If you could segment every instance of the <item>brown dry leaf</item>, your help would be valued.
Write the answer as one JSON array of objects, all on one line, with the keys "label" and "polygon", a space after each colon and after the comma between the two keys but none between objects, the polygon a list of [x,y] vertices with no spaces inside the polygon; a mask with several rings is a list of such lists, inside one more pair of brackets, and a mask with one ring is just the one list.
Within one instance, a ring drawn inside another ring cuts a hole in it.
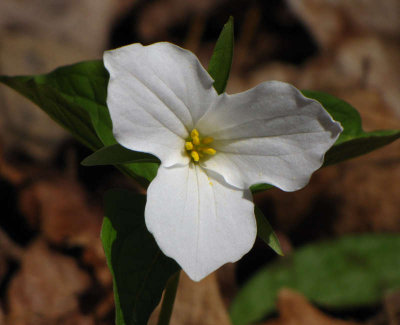
[{"label": "brown dry leaf", "polygon": [[106,264],[104,253],[99,236],[101,228],[102,216],[101,207],[88,204],[88,195],[79,183],[66,177],[62,176],[48,179],[40,180],[22,191],[20,195],[20,208],[32,226],[40,229],[46,240],[54,244],[65,247],[78,246],[84,248],[82,259],[85,264],[93,267],[96,278],[104,287],[111,287],[112,283],[112,278]]},{"label": "brown dry leaf", "polygon": [[290,289],[281,289],[278,295],[278,300],[277,305],[280,316],[278,319],[263,323],[263,325],[360,325],[360,323],[350,321],[346,321],[332,318],[326,315],[310,304],[304,296]]},{"label": "brown dry leaf", "polygon": [[55,244],[86,246],[91,245],[98,239],[101,227],[101,221],[102,213],[100,207],[88,205],[88,196],[79,183],[66,177],[55,177],[48,179],[40,180],[35,183],[23,191],[20,196],[20,206],[21,210],[33,226],[38,225],[46,239]]},{"label": "brown dry leaf", "polygon": [[62,255],[52,251],[48,248],[44,241],[39,239],[28,247],[21,262],[21,268],[11,281],[7,292],[9,304],[9,324],[16,325],[37,325],[56,324],[56,321],[61,320],[71,313],[75,313],[78,309],[78,295],[84,292],[90,284],[90,280],[87,274],[79,269],[74,259]]},{"label": "brown dry leaf", "polygon": [[[179,325],[231,325],[229,317],[219,292],[217,281],[215,272],[199,282],[192,282],[184,272],[181,272],[180,281],[170,324]],[[157,322],[160,305],[152,315],[149,321],[149,325],[153,325]]]}]

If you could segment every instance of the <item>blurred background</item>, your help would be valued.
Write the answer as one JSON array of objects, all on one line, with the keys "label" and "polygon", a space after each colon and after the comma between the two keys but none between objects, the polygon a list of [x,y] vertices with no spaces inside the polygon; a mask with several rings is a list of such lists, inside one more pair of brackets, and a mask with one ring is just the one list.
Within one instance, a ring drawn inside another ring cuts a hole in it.
[{"label": "blurred background", "polygon": [[[45,73],[59,66],[85,60],[100,59],[104,50],[136,42],[147,44],[159,41],[169,41],[193,51],[206,67],[220,30],[231,14],[235,19],[235,52],[228,93],[244,91],[264,81],[275,80],[290,82],[299,88],[326,91],[347,101],[360,110],[365,130],[400,128],[400,0],[392,0],[184,0],[0,0],[0,74],[24,75]],[[102,216],[102,193],[111,186],[137,188],[112,168],[83,168],[78,163],[90,152],[74,140],[36,107],[16,93],[1,85],[0,90],[0,200],[2,208],[0,219],[0,325],[11,325],[104,325],[113,324],[112,280],[107,268],[99,238]],[[303,245],[356,233],[400,233],[400,141],[373,153],[317,172],[308,187],[295,193],[285,193],[275,189],[255,195],[255,200],[276,230],[286,256]],[[227,265],[200,283],[193,283],[182,275],[172,324],[229,324],[227,309],[241,286],[258,271],[278,258],[264,243],[257,241],[253,250],[235,265]],[[383,296],[372,305],[329,310],[315,306],[297,292],[284,290],[278,295],[278,311],[262,324],[400,324],[400,291]]]}]

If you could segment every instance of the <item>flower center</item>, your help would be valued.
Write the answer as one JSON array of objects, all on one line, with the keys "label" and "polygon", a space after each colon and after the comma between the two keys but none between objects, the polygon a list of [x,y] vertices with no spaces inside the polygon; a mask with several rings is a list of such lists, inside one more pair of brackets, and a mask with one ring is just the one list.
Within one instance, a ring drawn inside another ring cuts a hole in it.
[{"label": "flower center", "polygon": [[214,155],[216,152],[216,150],[208,146],[209,144],[213,142],[214,139],[211,137],[201,137],[197,129],[193,129],[190,134],[190,136],[187,140],[185,144],[185,148],[187,152],[188,155],[192,158],[194,162],[199,162],[200,158],[202,158],[205,154],[208,155]]}]

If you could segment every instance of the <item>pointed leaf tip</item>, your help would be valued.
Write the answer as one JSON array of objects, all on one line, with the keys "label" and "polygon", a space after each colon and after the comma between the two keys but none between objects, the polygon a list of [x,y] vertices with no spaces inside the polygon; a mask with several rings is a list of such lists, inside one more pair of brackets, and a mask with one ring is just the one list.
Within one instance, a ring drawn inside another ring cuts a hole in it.
[{"label": "pointed leaf tip", "polygon": [[234,20],[232,16],[230,16],[227,22],[224,26],[222,30],[215,46],[214,51],[210,60],[208,70],[209,73],[214,80],[214,87],[219,95],[225,91],[229,76],[231,68],[233,56],[234,38]]},{"label": "pointed leaf tip", "polygon": [[279,241],[275,233],[274,232],[272,227],[263,213],[256,205],[255,207],[255,213],[257,224],[257,235],[280,256],[284,256],[283,252],[280,245]]}]

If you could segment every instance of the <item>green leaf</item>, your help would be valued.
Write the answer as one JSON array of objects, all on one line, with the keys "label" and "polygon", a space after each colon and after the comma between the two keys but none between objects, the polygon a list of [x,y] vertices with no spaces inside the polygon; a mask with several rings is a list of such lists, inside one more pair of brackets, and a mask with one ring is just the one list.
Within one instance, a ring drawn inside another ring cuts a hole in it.
[{"label": "green leaf", "polygon": [[163,255],[152,236],[147,230],[143,217],[146,197],[123,190],[113,190],[106,193],[105,198],[105,216],[101,233],[101,238],[105,252],[108,265],[113,277],[116,312],[116,325],[146,325],[150,314],[159,303],[164,288],[170,276],[179,270],[179,266],[171,259]]},{"label": "green leaf", "polygon": [[133,151],[126,148],[118,144],[115,144],[110,146],[104,147],[85,158],[81,163],[84,167],[85,166],[110,165],[123,164],[135,162],[147,162],[160,163],[159,159],[152,155],[146,153]]},{"label": "green leaf", "polygon": [[48,114],[53,119],[59,124],[65,128],[75,136],[79,140],[91,149],[95,150],[101,147],[102,143],[97,134],[91,122],[89,113],[84,109],[74,102],[72,102],[55,86],[48,82],[46,76],[20,76],[14,77],[0,76],[0,81],[18,92],[36,104]]},{"label": "green leaf", "polygon": [[[12,88],[35,103],[59,124],[70,132],[86,146],[95,151],[105,146],[116,144],[112,131],[112,124],[106,103],[107,89],[109,75],[102,61],[87,61],[59,68],[47,74],[34,76],[20,76],[14,77],[0,76],[0,81]],[[141,176],[150,181],[154,178],[157,172],[158,164],[154,163],[131,163],[118,166],[121,171],[131,177]]]},{"label": "green leaf", "polygon": [[269,246],[278,254],[282,256],[283,256],[283,253],[278,239],[275,233],[274,232],[272,227],[260,209],[256,206],[255,207],[255,214],[257,225],[257,235]]},{"label": "green leaf", "polygon": [[109,76],[104,66],[102,61],[87,61],[76,64],[59,68],[46,75],[36,77],[41,83],[46,84],[55,89],[67,99],[71,103],[75,103],[89,114],[93,126],[98,136],[104,145],[110,145],[116,143],[112,133],[112,122],[106,104],[107,88]]},{"label": "green leaf", "polygon": [[144,178],[147,182],[141,184],[146,186],[156,177],[159,166],[159,164],[157,163],[148,163],[142,162],[140,163],[134,163],[126,164],[121,167],[125,168],[122,170],[128,170],[128,172],[133,172],[134,174],[132,177],[136,177],[134,175],[136,175]]},{"label": "green leaf", "polygon": [[215,48],[209,63],[208,70],[209,73],[214,80],[214,87],[219,95],[225,91],[229,76],[231,68],[233,56],[234,38],[234,28],[233,17],[231,16],[228,21],[224,26],[217,41]]},{"label": "green leaf", "polygon": [[356,109],[346,102],[326,93],[313,91],[303,90],[303,94],[308,97],[319,101],[335,120],[340,122],[344,130],[337,141],[331,149],[326,153],[325,157],[324,166],[330,165],[365,154],[384,146],[400,138],[400,130],[388,130],[368,132],[363,131],[362,127],[361,118]]},{"label": "green leaf", "polygon": [[378,304],[388,290],[400,287],[400,260],[399,256],[400,246],[400,237],[396,234],[365,234],[367,235],[351,236],[329,241],[308,245],[296,251],[291,255],[280,259],[276,262],[264,267],[243,286],[237,295],[231,307],[230,313],[233,325],[244,325],[255,322],[272,313],[275,309],[275,304],[278,291],[283,287],[295,289],[303,294],[310,300],[319,305],[332,310],[336,309],[355,308]]}]

